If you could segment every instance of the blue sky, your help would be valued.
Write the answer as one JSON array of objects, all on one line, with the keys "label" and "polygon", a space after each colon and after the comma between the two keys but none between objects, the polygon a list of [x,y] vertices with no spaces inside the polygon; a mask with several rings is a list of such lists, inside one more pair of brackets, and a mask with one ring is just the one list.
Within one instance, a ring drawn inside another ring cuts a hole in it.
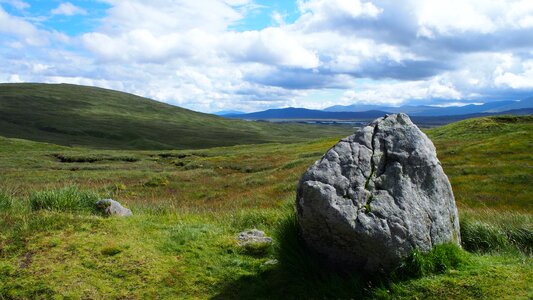
[{"label": "blue sky", "polygon": [[[112,7],[112,5],[103,1],[63,1],[59,0],[53,1],[48,0],[18,1],[3,1],[1,3],[5,11],[14,16],[32,20],[35,25],[48,30],[56,30],[72,36],[78,35],[96,30],[99,25],[99,20],[106,16],[106,10]],[[290,23],[295,21],[300,16],[296,1],[284,1],[276,0],[272,1],[264,0],[254,2],[253,6],[249,8],[249,12],[243,16],[243,18],[228,27],[231,30],[239,31],[256,30],[260,30],[270,26],[275,26],[279,24],[273,18],[273,14],[277,13]],[[73,11],[71,15],[67,15],[54,10],[59,8],[63,3],[69,3],[81,10]]]},{"label": "blue sky", "polygon": [[533,0],[451,0],[447,1],[427,0],[390,1],[386,0],[309,0],[287,1],[243,0],[106,0],[50,1],[0,0],[0,82],[64,82],[104,87],[128,92],[204,112],[234,109],[248,111],[290,106],[320,108],[341,104],[376,104],[395,105],[412,104],[451,105],[521,99],[533,95]]},{"label": "blue sky", "polygon": [[[1,4],[5,11],[12,15],[28,20],[37,27],[51,31],[55,30],[66,34],[70,36],[74,36],[95,30],[100,22],[97,21],[105,16],[106,10],[110,8],[110,5],[103,2],[93,1],[73,1],[67,2],[59,1],[36,0],[32,1],[0,1]],[[69,3],[81,10],[74,10],[70,16],[66,11],[60,12],[58,9],[62,3]]]},{"label": "blue sky", "polygon": [[285,1],[275,0],[273,1],[263,0],[254,2],[257,8],[250,13],[246,15],[243,19],[232,26],[230,26],[230,29],[239,31],[254,30],[260,30],[267,27],[279,25],[273,17],[273,14],[277,13],[288,23],[292,23],[300,16],[297,5],[295,1]]}]

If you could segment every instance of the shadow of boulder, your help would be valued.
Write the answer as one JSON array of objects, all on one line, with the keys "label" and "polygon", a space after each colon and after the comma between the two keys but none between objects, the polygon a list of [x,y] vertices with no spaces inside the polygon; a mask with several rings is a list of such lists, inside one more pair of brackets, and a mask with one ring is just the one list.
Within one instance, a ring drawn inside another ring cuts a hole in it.
[{"label": "shadow of boulder", "polygon": [[338,299],[358,299],[366,297],[372,289],[372,279],[361,274],[334,269],[322,263],[320,257],[307,249],[299,236],[295,215],[292,215],[279,224],[275,237],[276,243],[275,248],[277,264],[266,266],[264,270],[257,274],[241,277],[234,281],[225,284],[220,293],[211,299]]}]

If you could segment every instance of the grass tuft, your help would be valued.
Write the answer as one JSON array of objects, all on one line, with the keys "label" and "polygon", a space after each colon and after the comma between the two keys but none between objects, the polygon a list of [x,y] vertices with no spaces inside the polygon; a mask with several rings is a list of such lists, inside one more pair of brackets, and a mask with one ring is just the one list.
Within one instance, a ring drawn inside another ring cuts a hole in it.
[{"label": "grass tuft", "polygon": [[454,244],[442,244],[436,246],[430,251],[425,253],[417,249],[410,254],[392,274],[392,278],[397,279],[419,278],[425,276],[436,274],[441,274],[445,272],[468,264],[468,254],[458,246]]},{"label": "grass tuft", "polygon": [[99,199],[98,195],[91,191],[86,191],[80,190],[74,186],[57,189],[46,190],[32,193],[29,198],[31,209],[35,211],[44,209],[47,210],[58,211],[81,212],[83,211],[90,212],[94,211],[95,204]]},{"label": "grass tuft", "polygon": [[244,253],[248,255],[260,257],[260,256],[264,256],[270,253],[271,247],[272,246],[271,242],[249,242],[251,243],[246,243],[242,245],[243,254]]},{"label": "grass tuft", "polygon": [[107,246],[109,247],[105,247],[101,250],[101,254],[107,256],[114,256],[122,252],[123,251],[120,247],[116,246]]},{"label": "grass tuft", "polygon": [[14,204],[14,200],[11,195],[10,195],[3,191],[0,191],[0,212],[9,210],[12,208]]},{"label": "grass tuft", "polygon": [[252,228],[257,228],[262,229],[270,227],[276,223],[280,213],[272,210],[264,210],[250,209],[248,210],[242,210],[234,214],[231,219],[231,227],[237,231],[241,231],[246,230]]},{"label": "grass tuft", "polygon": [[[294,212],[280,221],[275,234],[276,243],[275,248],[276,257],[279,262],[278,274],[273,275],[281,286],[276,286],[276,292],[281,293],[276,298],[288,292],[289,298],[299,298],[299,295],[306,295],[306,298],[315,299],[329,299],[334,298],[339,299],[360,298],[364,296],[366,292],[366,288],[370,284],[370,278],[365,274],[352,271],[348,271],[336,269],[322,263],[323,261],[321,257],[309,250],[300,236],[296,217]],[[291,291],[284,290],[283,286],[291,286]]]},{"label": "grass tuft", "polygon": [[[527,221],[523,223],[510,220],[503,222],[491,223],[473,219],[468,217],[461,218],[461,226],[462,245],[468,251],[482,253],[487,253],[515,251],[517,250],[529,255],[533,254],[533,230],[530,229],[532,223]],[[513,217],[518,217],[518,214]]]}]

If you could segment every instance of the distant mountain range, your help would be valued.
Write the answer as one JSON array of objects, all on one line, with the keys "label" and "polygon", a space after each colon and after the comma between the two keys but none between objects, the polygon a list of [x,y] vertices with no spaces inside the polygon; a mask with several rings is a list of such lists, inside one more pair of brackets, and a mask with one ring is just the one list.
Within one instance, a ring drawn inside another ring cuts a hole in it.
[{"label": "distant mountain range", "polygon": [[336,112],[298,108],[288,107],[290,108],[276,109],[271,109],[254,113],[242,114],[236,114],[226,115],[226,117],[233,118],[254,120],[269,119],[347,119],[370,118],[374,118],[381,117],[388,112],[375,110],[360,112]]},{"label": "distant mountain range", "polygon": [[362,112],[370,110],[375,110],[386,111],[392,113],[403,112],[413,116],[444,116],[459,115],[481,113],[496,113],[513,110],[527,108],[533,108],[533,96],[519,101],[499,101],[487,103],[480,105],[475,105],[473,104],[462,106],[437,107],[433,106],[404,106],[396,107],[372,105],[358,105],[340,106],[340,105],[328,107],[323,111],[336,112]]},{"label": "distant mountain range", "polygon": [[373,105],[358,105],[340,106],[340,105],[329,107],[323,110],[314,110],[302,108],[296,108],[292,107],[279,109],[271,109],[263,111],[251,113],[230,113],[222,115],[228,118],[233,118],[251,120],[293,120],[297,119],[306,120],[339,120],[370,119],[383,116],[385,114],[403,112],[408,114],[413,117],[442,117],[465,116],[469,115],[474,116],[479,116],[504,113],[515,114],[531,114],[533,111],[533,96],[519,101],[500,101],[487,103],[480,105],[472,105],[443,107],[427,106],[403,106],[397,107]]}]

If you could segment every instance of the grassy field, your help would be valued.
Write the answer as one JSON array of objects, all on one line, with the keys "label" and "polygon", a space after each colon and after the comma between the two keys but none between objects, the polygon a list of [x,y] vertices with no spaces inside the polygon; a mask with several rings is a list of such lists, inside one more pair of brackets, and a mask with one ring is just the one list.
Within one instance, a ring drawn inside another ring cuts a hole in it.
[{"label": "grassy field", "polygon": [[200,113],[125,93],[93,87],[65,84],[25,84],[0,84],[0,136],[21,138],[69,146],[83,146],[93,148],[116,149],[188,149],[272,142],[298,142],[322,137],[348,133],[350,129],[346,127],[285,124],[273,124],[235,120],[230,120],[212,115]]},{"label": "grassy field", "polygon": [[[320,266],[298,241],[294,219],[295,184],[304,171],[342,136],[289,144],[245,145],[197,150],[149,151],[83,149],[5,138],[0,140],[0,298],[155,298],[246,299],[277,298],[281,299],[324,298],[488,299],[501,298],[527,299],[533,297],[533,184],[533,153],[533,117],[495,117],[463,121],[427,131],[437,147],[439,157],[451,181],[459,207],[464,250],[443,247],[430,254],[415,254],[400,270],[388,276],[337,273]],[[134,216],[126,219],[104,218],[94,214],[85,202],[110,196],[133,210]],[[251,252],[238,246],[235,237],[239,231],[258,227],[274,238],[274,245],[259,252]]]}]

